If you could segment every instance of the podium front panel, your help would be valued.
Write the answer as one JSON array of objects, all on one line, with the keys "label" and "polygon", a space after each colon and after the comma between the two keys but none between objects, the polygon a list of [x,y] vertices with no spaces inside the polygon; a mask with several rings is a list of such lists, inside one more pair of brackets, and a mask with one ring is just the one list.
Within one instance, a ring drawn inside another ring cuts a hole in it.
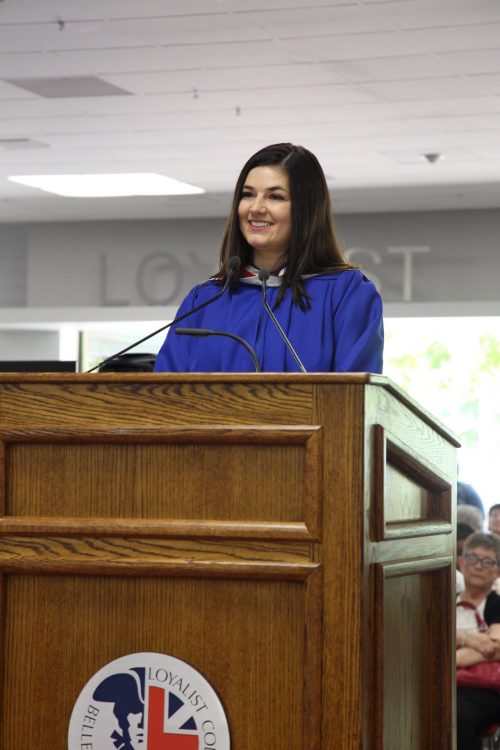
[{"label": "podium front panel", "polygon": [[165,653],[197,669],[217,692],[228,716],[232,750],[331,750],[453,750],[452,597],[456,439],[384,378],[362,374],[328,375],[96,375],[0,376],[0,558],[1,598],[0,750],[37,746],[38,750],[64,750],[72,708],[86,682],[110,661],[132,653]]}]

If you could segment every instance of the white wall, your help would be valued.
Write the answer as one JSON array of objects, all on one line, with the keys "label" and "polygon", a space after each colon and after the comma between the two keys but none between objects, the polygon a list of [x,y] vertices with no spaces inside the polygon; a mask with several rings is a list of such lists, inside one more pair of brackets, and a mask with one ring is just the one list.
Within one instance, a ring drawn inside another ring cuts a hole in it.
[{"label": "white wall", "polygon": [[51,331],[7,330],[0,330],[0,360],[15,361],[38,360],[55,360],[59,359],[59,343],[60,337],[58,331]]},{"label": "white wall", "polygon": [[24,306],[27,302],[27,267],[28,251],[27,228],[19,226],[0,225],[0,307]]},{"label": "white wall", "polygon": [[[472,211],[419,212],[411,213],[347,215],[339,218],[338,225],[345,246],[364,248],[352,254],[352,258],[363,265],[368,275],[379,277],[384,300],[388,304],[403,301],[426,302],[478,302],[499,300],[500,266],[500,211]],[[412,267],[409,300],[404,295],[405,262]],[[411,247],[428,248],[427,252],[404,252],[399,248]],[[391,253],[388,247],[397,248]]]},{"label": "white wall", "polygon": [[116,222],[34,225],[28,227],[28,276],[27,297],[29,306],[52,306],[167,305],[180,300],[193,284],[203,280],[217,269],[217,247],[223,224],[222,220],[201,220],[186,221],[144,222]]}]

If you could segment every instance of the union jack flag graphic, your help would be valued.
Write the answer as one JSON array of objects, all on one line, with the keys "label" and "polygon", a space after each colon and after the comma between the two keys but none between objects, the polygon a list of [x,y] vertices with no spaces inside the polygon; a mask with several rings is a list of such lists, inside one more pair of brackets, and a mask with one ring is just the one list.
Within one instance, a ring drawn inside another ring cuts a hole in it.
[{"label": "union jack flag graphic", "polygon": [[[186,704],[177,696],[161,687],[149,686],[147,750],[199,750],[199,741],[196,723],[192,714],[192,707]],[[168,696],[168,707],[167,720],[165,723],[165,709],[167,705],[167,694]]]}]

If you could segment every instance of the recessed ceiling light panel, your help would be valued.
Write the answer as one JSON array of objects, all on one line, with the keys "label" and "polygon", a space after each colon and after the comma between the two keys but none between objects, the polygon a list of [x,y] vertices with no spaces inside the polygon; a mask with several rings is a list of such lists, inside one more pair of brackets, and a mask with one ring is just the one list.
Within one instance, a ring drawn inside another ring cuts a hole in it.
[{"label": "recessed ceiling light panel", "polygon": [[152,173],[125,173],[123,174],[85,174],[63,175],[20,175],[8,177],[10,181],[66,197],[94,198],[107,197],[188,195],[205,193],[204,189],[174,179],[160,174]]}]

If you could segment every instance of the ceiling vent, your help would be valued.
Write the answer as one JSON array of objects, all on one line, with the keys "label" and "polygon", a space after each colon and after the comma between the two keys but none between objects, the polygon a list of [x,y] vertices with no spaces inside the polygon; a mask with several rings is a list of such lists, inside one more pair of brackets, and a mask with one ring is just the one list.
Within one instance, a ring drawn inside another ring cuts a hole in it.
[{"label": "ceiling vent", "polygon": [[38,149],[49,148],[49,144],[27,138],[0,138],[0,149],[9,150],[17,150]]},{"label": "ceiling vent", "polygon": [[132,93],[94,76],[75,76],[71,77],[53,77],[21,78],[5,79],[8,83],[45,98],[95,97],[102,96],[112,96],[133,95]]}]

